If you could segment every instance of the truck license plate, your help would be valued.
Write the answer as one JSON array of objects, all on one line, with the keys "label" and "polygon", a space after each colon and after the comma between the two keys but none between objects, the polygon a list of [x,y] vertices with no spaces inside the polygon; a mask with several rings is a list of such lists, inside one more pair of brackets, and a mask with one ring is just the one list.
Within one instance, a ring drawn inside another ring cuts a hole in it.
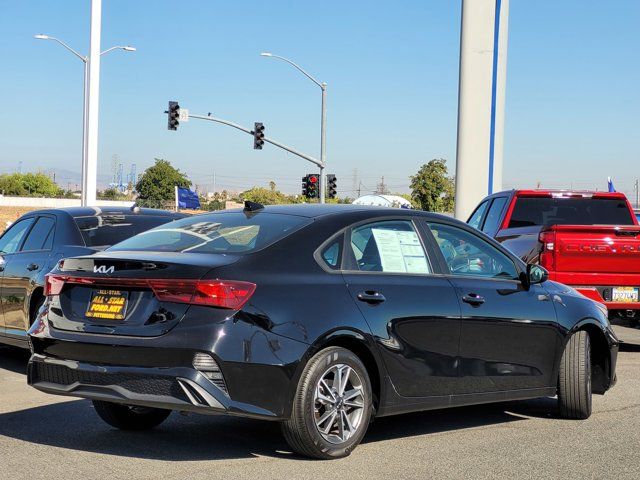
[{"label": "truck license plate", "polygon": [[627,303],[637,303],[639,299],[639,292],[638,288],[632,287],[617,287],[613,288],[612,295],[612,302]]}]

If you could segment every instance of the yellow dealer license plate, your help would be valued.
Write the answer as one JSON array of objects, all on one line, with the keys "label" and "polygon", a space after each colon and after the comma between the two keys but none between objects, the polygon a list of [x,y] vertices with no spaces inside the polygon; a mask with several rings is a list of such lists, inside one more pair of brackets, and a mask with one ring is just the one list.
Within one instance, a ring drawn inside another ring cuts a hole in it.
[{"label": "yellow dealer license plate", "polygon": [[125,316],[128,297],[128,292],[116,290],[98,290],[93,292],[86,313],[86,317],[113,320],[123,320]]},{"label": "yellow dealer license plate", "polygon": [[634,287],[617,287],[612,289],[612,302],[627,303],[634,303],[638,302],[639,298],[639,289]]}]

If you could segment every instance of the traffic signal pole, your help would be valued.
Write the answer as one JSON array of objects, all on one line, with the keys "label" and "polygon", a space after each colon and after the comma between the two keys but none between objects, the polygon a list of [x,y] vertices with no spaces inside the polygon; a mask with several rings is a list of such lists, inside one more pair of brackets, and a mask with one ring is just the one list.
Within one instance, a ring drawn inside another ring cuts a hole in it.
[{"label": "traffic signal pole", "polygon": [[[293,148],[275,140],[264,136],[262,140],[308,161],[320,167],[320,171],[324,174],[324,165],[322,161],[311,156],[298,151]],[[254,131],[229,121],[207,115],[191,114],[190,112],[188,116],[191,120],[191,118],[210,121],[229,126],[253,136],[254,135]],[[322,175],[320,179],[321,187],[321,192],[324,184]],[[321,203],[325,203],[324,202],[321,196]]]},{"label": "traffic signal pole", "polygon": [[326,90],[327,84],[323,82],[320,86],[322,90],[321,123],[321,147],[320,158],[321,164],[319,165],[320,169],[320,177],[319,181],[320,185],[319,192],[320,203],[325,203],[326,193],[326,178],[325,174],[326,156]]}]

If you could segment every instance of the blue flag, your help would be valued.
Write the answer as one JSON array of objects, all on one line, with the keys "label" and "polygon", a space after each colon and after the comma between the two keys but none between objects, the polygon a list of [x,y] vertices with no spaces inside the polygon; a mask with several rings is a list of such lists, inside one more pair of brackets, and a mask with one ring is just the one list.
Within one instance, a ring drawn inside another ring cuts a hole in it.
[{"label": "blue flag", "polygon": [[200,209],[201,207],[199,199],[197,193],[194,192],[187,188],[183,188],[177,187],[178,205],[179,208],[192,209]]},{"label": "blue flag", "polygon": [[608,177],[607,181],[608,185],[608,192],[616,192],[615,188],[612,181],[611,177]]}]

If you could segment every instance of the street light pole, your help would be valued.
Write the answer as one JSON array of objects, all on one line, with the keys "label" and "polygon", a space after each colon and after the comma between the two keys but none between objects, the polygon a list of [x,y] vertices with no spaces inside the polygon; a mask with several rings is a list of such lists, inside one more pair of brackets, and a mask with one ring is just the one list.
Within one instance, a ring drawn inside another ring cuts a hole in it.
[{"label": "street light pole", "polygon": [[324,81],[322,83],[317,80],[298,65],[292,61],[284,57],[267,52],[263,52],[260,56],[275,58],[283,61],[289,64],[298,70],[322,89],[321,123],[321,134],[320,157],[320,164],[319,166],[320,172],[319,199],[320,203],[325,203],[326,191],[326,177],[325,173],[326,163],[326,115],[327,111],[326,102],[326,93],[327,85]]},{"label": "street light pole", "polygon": [[86,118],[85,137],[84,142],[85,154],[82,172],[82,199],[81,204],[84,206],[95,205],[97,185],[98,126],[100,63],[101,23],[101,6],[102,0],[91,0],[90,27],[90,48],[87,65],[88,74],[86,84],[85,114]]},{"label": "street light pole", "polygon": [[81,206],[94,205],[96,201],[97,179],[98,108],[99,98],[99,79],[100,57],[109,52],[117,49],[132,52],[136,51],[136,47],[128,46],[114,46],[100,53],[101,7],[101,0],[92,0],[91,15],[90,56],[83,56],[60,39],[42,34],[34,35],[36,39],[55,41],[79,58],[84,63],[83,86],[83,128],[82,151],[82,179]]}]

